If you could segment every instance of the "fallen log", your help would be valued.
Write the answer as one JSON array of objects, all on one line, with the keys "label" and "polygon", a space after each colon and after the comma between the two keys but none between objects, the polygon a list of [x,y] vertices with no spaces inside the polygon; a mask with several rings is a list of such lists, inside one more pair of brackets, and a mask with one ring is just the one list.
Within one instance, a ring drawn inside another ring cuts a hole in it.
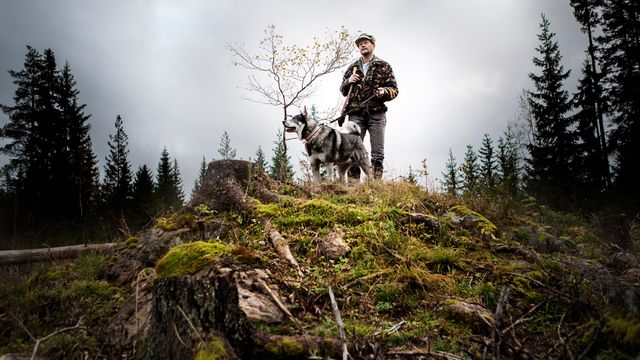
[{"label": "fallen log", "polygon": [[67,246],[34,249],[8,250],[0,251],[0,265],[11,265],[42,261],[49,261],[53,260],[73,258],[86,251],[94,251],[101,252],[109,249],[116,245],[116,243],[103,243],[99,244],[87,244]]}]

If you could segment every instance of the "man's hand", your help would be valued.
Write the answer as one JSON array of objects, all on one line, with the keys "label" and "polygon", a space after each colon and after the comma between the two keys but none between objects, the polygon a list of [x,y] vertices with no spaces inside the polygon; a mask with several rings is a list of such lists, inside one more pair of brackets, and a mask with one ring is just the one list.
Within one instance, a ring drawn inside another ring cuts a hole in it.
[{"label": "man's hand", "polygon": [[379,98],[384,96],[385,94],[385,89],[383,88],[378,88],[376,91],[376,97],[378,97]]},{"label": "man's hand", "polygon": [[348,82],[351,84],[353,84],[359,81],[360,80],[360,76],[359,75],[354,73],[349,77]]}]

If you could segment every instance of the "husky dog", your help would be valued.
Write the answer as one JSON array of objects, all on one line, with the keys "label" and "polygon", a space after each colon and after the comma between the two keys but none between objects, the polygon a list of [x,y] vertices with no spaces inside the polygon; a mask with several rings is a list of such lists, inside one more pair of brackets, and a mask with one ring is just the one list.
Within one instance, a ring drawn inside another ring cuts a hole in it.
[{"label": "husky dog", "polygon": [[347,185],[346,171],[354,164],[358,165],[367,175],[367,180],[373,179],[371,172],[371,166],[368,153],[360,137],[360,129],[358,125],[352,122],[346,122],[345,127],[349,133],[343,133],[308,117],[305,107],[302,113],[291,118],[283,121],[285,131],[297,133],[299,139],[304,142],[313,174],[313,179],[316,184],[320,184],[320,164],[325,164],[330,179],[333,179],[333,163],[337,166],[340,181]]}]

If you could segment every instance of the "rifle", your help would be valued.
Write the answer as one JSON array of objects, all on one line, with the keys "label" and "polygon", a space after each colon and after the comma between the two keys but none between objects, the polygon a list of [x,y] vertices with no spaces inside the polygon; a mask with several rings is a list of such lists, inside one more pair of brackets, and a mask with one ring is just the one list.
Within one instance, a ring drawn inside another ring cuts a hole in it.
[{"label": "rifle", "polygon": [[[344,122],[344,120],[347,114],[346,114],[348,106],[350,101],[350,97],[353,87],[354,84],[352,83],[349,88],[348,92],[345,98],[341,111],[341,116],[333,121],[338,121],[338,125],[341,126]],[[355,75],[357,70],[357,66],[354,66],[353,69],[352,75]]]}]

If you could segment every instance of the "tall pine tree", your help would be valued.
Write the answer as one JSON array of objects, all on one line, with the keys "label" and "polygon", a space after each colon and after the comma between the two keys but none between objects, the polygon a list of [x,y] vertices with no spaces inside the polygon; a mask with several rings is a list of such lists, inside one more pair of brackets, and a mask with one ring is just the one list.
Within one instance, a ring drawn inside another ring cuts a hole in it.
[{"label": "tall pine tree", "polygon": [[172,162],[168,151],[165,146],[162,150],[156,173],[156,183],[155,196],[157,203],[157,211],[162,212],[179,209],[183,203],[183,198],[181,184],[181,180],[179,180],[179,173],[176,173],[177,167],[177,162]]},{"label": "tall pine tree", "polygon": [[125,212],[129,205],[132,195],[132,179],[131,166],[128,157],[129,152],[128,147],[128,136],[124,130],[122,117],[118,115],[115,122],[115,133],[109,135],[109,139],[108,143],[109,149],[109,154],[106,159],[106,163],[104,168],[105,174],[102,187],[103,193],[103,197],[106,207],[116,219],[120,219],[126,216]]},{"label": "tall pine tree", "polygon": [[266,158],[265,160],[265,155],[261,147],[262,146],[259,146],[257,151],[256,152],[256,158],[255,163],[258,169],[262,171],[266,171],[267,167]]},{"label": "tall pine tree", "polygon": [[606,76],[605,81],[610,102],[610,119],[615,126],[611,136],[611,140],[615,147],[615,181],[614,185],[621,194],[630,201],[637,210],[640,194],[637,190],[637,185],[640,181],[640,169],[637,165],[640,153],[640,3],[636,0],[605,0],[602,12],[603,36],[598,40],[602,47],[602,52]]},{"label": "tall pine tree", "polygon": [[148,223],[155,215],[155,206],[154,189],[155,185],[153,181],[153,176],[150,169],[146,165],[142,165],[138,169],[135,174],[133,182],[132,205],[131,223],[135,226],[139,228]]},{"label": "tall pine tree", "polygon": [[479,149],[480,161],[480,181],[484,189],[489,191],[495,188],[496,169],[496,165],[495,150],[493,145],[493,141],[489,135],[490,134],[485,134],[483,138],[481,148]]},{"label": "tall pine tree", "polygon": [[272,179],[284,182],[292,182],[294,173],[290,158],[286,153],[286,148],[284,142],[283,130],[278,130],[277,136],[274,142],[273,156],[269,173]]},{"label": "tall pine tree", "polygon": [[461,183],[459,171],[457,163],[451,149],[449,149],[449,156],[447,161],[445,165],[445,170],[443,173],[443,179],[441,182],[444,189],[446,193],[453,196],[457,196],[461,188]]},{"label": "tall pine tree", "polygon": [[497,164],[498,174],[497,179],[500,190],[508,194],[513,195],[517,194],[519,188],[520,178],[519,156],[518,155],[517,146],[514,133],[510,126],[504,131],[504,138],[500,137],[498,140],[498,145]]},{"label": "tall pine tree", "polygon": [[465,153],[463,164],[461,165],[462,177],[462,187],[465,193],[474,194],[478,189],[479,175],[480,169],[477,161],[478,159],[472,145],[467,145],[467,149]]},{"label": "tall pine tree", "polygon": [[562,58],[554,33],[549,30],[550,24],[543,13],[540,26],[541,32],[538,36],[540,44],[536,49],[540,57],[534,57],[533,64],[540,69],[540,74],[530,73],[529,76],[533,82],[535,89],[528,92],[528,98],[534,122],[534,136],[533,141],[528,147],[530,155],[527,171],[527,186],[534,195],[541,197],[557,206],[567,206],[573,199],[574,182],[573,177],[574,172],[573,165],[576,157],[575,134],[572,129],[573,119],[567,115],[571,107],[567,91],[563,89],[564,81],[568,78],[570,71],[565,71],[561,63]]},{"label": "tall pine tree", "polygon": [[194,182],[194,186],[192,190],[191,196],[195,195],[198,191],[202,185],[205,179],[206,175],[207,165],[205,157],[203,155],[200,167],[197,178]]},{"label": "tall pine tree", "polygon": [[90,115],[84,113],[86,104],[80,104],[78,98],[79,92],[76,88],[76,82],[71,72],[70,66],[67,62],[61,71],[58,101],[62,123],[66,124],[67,132],[67,142],[69,158],[67,159],[68,183],[69,191],[67,195],[74,217],[85,219],[87,215],[92,213],[97,205],[99,185],[99,177],[97,161],[92,149],[92,143],[89,132],[90,128],[88,122]]}]

